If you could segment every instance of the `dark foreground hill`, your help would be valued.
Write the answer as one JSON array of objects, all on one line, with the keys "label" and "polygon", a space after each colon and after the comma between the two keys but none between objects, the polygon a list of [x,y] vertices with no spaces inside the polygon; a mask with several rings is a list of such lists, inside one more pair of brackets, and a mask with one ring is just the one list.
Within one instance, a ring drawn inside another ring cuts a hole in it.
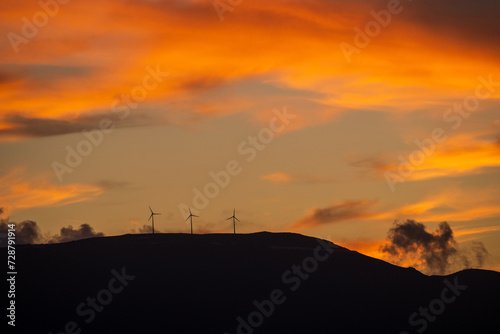
[{"label": "dark foreground hill", "polygon": [[497,333],[500,310],[500,273],[482,270],[465,270],[449,276],[426,276],[413,269],[401,268],[318,239],[295,234],[256,233],[245,235],[210,234],[206,235],[164,234],[94,238],[61,244],[17,246],[16,333],[217,333],[273,333],[401,333]]}]

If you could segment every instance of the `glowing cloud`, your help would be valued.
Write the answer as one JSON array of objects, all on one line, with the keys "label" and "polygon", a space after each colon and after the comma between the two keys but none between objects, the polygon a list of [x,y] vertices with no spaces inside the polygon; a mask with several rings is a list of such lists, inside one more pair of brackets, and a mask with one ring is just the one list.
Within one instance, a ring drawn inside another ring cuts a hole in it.
[{"label": "glowing cloud", "polygon": [[334,180],[329,177],[313,175],[297,174],[286,173],[282,172],[277,172],[275,173],[267,174],[260,177],[260,179],[267,180],[275,184],[294,183],[299,184],[303,184],[324,183],[331,182]]},{"label": "glowing cloud", "polygon": [[[500,70],[497,58],[499,51],[496,41],[500,27],[497,18],[484,14],[481,25],[461,23],[471,18],[462,14],[473,9],[485,14],[498,12],[498,3],[491,1],[460,5],[464,11],[445,11],[452,5],[447,0],[442,7],[429,2],[414,2],[404,7],[405,20],[395,16],[392,21],[349,66],[338,45],[343,42],[353,43],[356,27],[362,27],[371,19],[370,10],[383,10],[387,2],[349,1],[274,1],[256,0],[238,7],[237,11],[226,13],[227,19],[221,23],[211,1],[134,1],[102,0],[98,7],[75,2],[62,6],[51,20],[25,43],[17,45],[11,39],[0,52],[0,78],[2,109],[0,120],[0,140],[13,140],[26,136],[49,135],[81,130],[86,119],[98,114],[113,114],[112,106],[117,97],[131,96],[133,88],[143,83],[147,65],[173,73],[148,94],[137,106],[138,110],[148,110],[150,122],[131,120],[122,126],[159,124],[169,122],[183,123],[197,119],[247,111],[250,105],[256,117],[278,98],[307,106],[307,113],[300,114],[290,131],[320,124],[354,108],[375,108],[392,113],[403,113],[422,107],[431,110],[442,105],[443,100],[459,97],[470,85],[470,73],[481,74],[485,68],[494,73]],[[30,18],[42,9],[37,2],[22,0],[4,5],[1,31],[4,36],[10,33],[22,34],[23,16]],[[42,132],[38,124],[53,124],[52,132]],[[437,27],[448,26],[454,28],[435,34]],[[428,13],[432,14],[440,20],[427,20]],[[277,94],[262,94],[271,88]],[[470,50],[474,50],[474,57],[470,58]],[[455,57],[448,57],[451,49]],[[87,24],[91,16],[93,25]]]},{"label": "glowing cloud", "polygon": [[16,209],[51,206],[60,206],[88,200],[97,196],[103,193],[103,189],[97,186],[82,184],[72,184],[57,186],[50,183],[42,177],[26,177],[24,170],[20,168],[11,171],[0,178],[0,182],[2,185],[2,191],[0,191],[0,202],[7,209]]}]

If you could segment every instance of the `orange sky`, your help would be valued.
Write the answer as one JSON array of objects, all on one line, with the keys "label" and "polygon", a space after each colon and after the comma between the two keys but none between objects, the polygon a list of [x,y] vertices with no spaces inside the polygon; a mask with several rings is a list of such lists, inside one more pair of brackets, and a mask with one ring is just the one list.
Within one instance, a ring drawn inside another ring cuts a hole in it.
[{"label": "orange sky", "polygon": [[[0,181],[0,206],[12,221],[35,220],[43,230],[55,232],[65,225],[87,223],[108,235],[124,233],[143,225],[149,204],[164,213],[158,220],[158,229],[165,232],[184,231],[185,207],[193,207],[200,215],[197,232],[230,232],[225,220],[235,206],[239,208],[242,232],[288,230],[316,236],[336,235],[330,239],[375,256],[394,220],[415,219],[434,229],[440,221],[448,221],[462,243],[482,241],[491,254],[488,268],[500,267],[499,197],[500,147],[500,86],[498,2],[402,1],[396,6],[390,1],[300,1],[296,0],[244,1],[221,14],[210,0],[104,0],[96,4],[74,1],[44,8],[35,0],[23,0],[2,4],[0,30],[4,38],[0,46]],[[212,189],[216,193],[203,208],[196,203],[196,189],[202,192],[215,179],[210,175],[226,169],[230,161],[236,161],[241,172],[229,175],[228,185]],[[68,151],[89,153],[68,165]],[[287,119],[276,116],[285,110],[294,116]],[[402,163],[415,160],[408,172]],[[345,46],[357,50],[346,56]],[[272,127],[280,125],[282,130],[273,133]]]}]

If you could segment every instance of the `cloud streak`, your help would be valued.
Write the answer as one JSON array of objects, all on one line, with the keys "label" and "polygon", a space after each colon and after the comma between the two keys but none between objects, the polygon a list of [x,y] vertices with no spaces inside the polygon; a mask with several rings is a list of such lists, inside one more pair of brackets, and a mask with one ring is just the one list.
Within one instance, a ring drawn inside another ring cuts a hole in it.
[{"label": "cloud streak", "polygon": [[284,184],[288,183],[299,184],[305,184],[326,183],[334,181],[329,177],[315,175],[295,174],[288,173],[282,172],[277,172],[275,173],[268,174],[260,176],[260,179],[267,180],[275,184]]},{"label": "cloud streak", "polygon": [[433,154],[425,155],[425,159],[420,165],[409,164],[404,158],[406,155],[401,154],[398,159],[395,154],[391,159],[387,156],[383,157],[372,157],[351,163],[353,167],[360,168],[363,174],[370,175],[378,174],[380,178],[387,172],[392,172],[397,176],[401,168],[407,175],[406,180],[411,181],[427,180],[446,177],[454,177],[477,174],[483,172],[488,168],[500,167],[500,145],[495,141],[491,141],[477,138],[473,135],[462,135],[458,136],[450,137],[445,144],[436,148]]},{"label": "cloud streak", "polygon": [[336,203],[324,208],[313,208],[302,217],[295,221],[290,227],[291,230],[300,230],[331,223],[336,223],[353,219],[366,219],[372,217],[374,214],[369,211],[377,202],[366,200],[350,200],[345,202]]},{"label": "cloud streak", "polygon": [[84,184],[72,184],[56,186],[51,184],[44,178],[40,176],[30,177],[25,176],[25,170],[21,168],[17,168],[12,170],[8,173],[0,177],[0,184],[2,184],[2,190],[0,190],[0,201],[5,209],[19,209],[36,207],[55,206],[60,206],[85,201],[100,195],[104,192],[103,187]]}]

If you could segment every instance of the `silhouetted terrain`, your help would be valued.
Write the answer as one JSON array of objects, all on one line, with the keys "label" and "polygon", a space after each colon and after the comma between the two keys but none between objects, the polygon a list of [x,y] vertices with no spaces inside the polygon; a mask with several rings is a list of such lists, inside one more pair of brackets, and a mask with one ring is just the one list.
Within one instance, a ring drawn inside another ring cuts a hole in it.
[{"label": "silhouetted terrain", "polygon": [[[403,331],[414,333],[425,328],[425,333],[492,333],[496,331],[500,309],[500,273],[483,270],[467,270],[448,276],[427,276],[411,268],[402,268],[317,239],[296,234],[266,232],[243,235],[220,234],[198,235],[176,234],[135,235],[95,238],[60,244],[17,246],[16,333],[230,333],[287,333],[399,333]],[[419,314],[419,307],[429,309],[426,313]],[[408,322],[413,313],[413,326]],[[299,271],[294,265],[304,267]]]}]

